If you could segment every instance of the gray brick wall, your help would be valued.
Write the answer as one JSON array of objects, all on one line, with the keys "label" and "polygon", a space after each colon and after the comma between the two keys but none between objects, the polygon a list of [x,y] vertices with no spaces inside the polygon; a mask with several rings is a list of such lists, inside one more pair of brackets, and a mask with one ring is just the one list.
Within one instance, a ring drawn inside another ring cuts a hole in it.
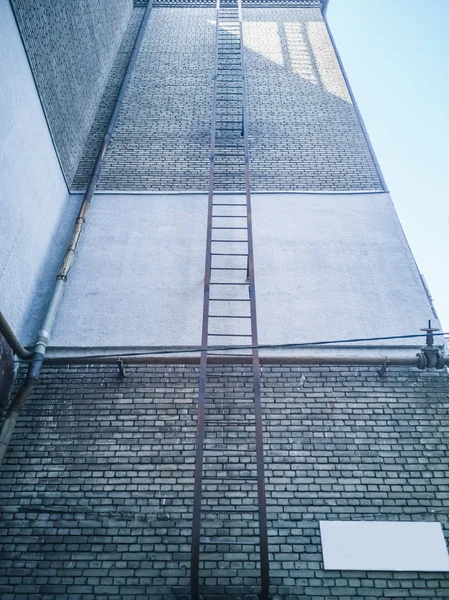
[{"label": "gray brick wall", "polygon": [[65,176],[70,184],[75,173],[113,62],[133,8],[133,0],[10,0],[12,5],[41,99]]},{"label": "gray brick wall", "polygon": [[119,190],[162,190],[207,189],[211,107],[211,72],[213,60],[214,10],[206,8],[154,8],[150,18],[116,129],[106,157],[98,189]]},{"label": "gray brick wall", "polygon": [[337,60],[320,9],[280,8],[253,8],[244,10],[244,36],[245,40],[251,146],[252,181],[255,190],[351,190],[382,189],[376,169]]},{"label": "gray brick wall", "polygon": [[97,112],[85,144],[82,155],[72,182],[72,190],[82,190],[87,187],[100,147],[110,119],[137,33],[144,12],[144,8],[136,8],[132,12],[120,46],[111,69]]},{"label": "gray brick wall", "polygon": [[[30,404],[21,416],[2,474],[2,513],[3,519],[0,587],[4,600],[61,599],[161,599],[187,598],[191,509],[192,503],[197,369],[192,366],[129,366],[127,378],[121,380],[115,367],[80,367],[47,367]],[[448,375],[393,368],[381,379],[373,368],[278,366],[265,366],[262,371],[267,493],[273,599],[306,600],[373,598],[449,598],[449,573],[323,572],[318,524],[319,519],[424,520],[441,522],[448,540],[449,488],[447,477],[449,415]],[[210,599],[226,593],[235,598],[253,597],[257,562],[247,550],[218,556],[212,547],[205,564]],[[226,394],[231,404],[237,396],[250,397],[251,382],[248,367],[214,366],[210,377],[211,393]],[[243,469],[245,465],[224,452],[217,462],[224,471]],[[249,502],[248,484],[240,483],[232,489],[234,505]],[[223,506],[224,488],[218,488],[206,497],[208,506]],[[230,443],[245,447],[242,429],[229,425]],[[209,528],[226,527],[223,514],[212,514]],[[210,443],[220,447],[223,428],[212,431]]]},{"label": "gray brick wall", "polygon": [[[319,8],[285,8],[280,6],[244,9],[244,28],[249,105],[252,182],[253,190],[378,190],[382,188],[373,160],[341,72]],[[106,158],[99,190],[207,190],[211,108],[211,80],[213,65],[214,12],[212,8],[154,7],[119,123]],[[89,142],[89,150],[82,159],[75,182],[75,189],[83,189],[93,161],[92,150],[95,145]],[[217,175],[216,188],[224,190],[243,189],[243,161],[239,169],[234,166],[235,176],[224,179]],[[110,104],[108,100],[102,104],[93,129],[99,134]]]}]

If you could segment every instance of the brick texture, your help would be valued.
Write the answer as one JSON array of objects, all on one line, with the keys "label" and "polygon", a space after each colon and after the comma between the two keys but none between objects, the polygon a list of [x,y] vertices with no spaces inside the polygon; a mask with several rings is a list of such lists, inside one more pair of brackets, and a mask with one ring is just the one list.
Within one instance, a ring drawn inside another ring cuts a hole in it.
[{"label": "brick texture", "polygon": [[[319,8],[288,8],[278,7],[244,8],[245,58],[248,86],[249,122],[252,186],[255,191],[306,190],[378,190],[382,188],[372,157],[350,97]],[[214,12],[212,8],[154,7],[118,124],[106,157],[99,185],[100,190],[125,190],[158,191],[207,190],[212,91]],[[243,190],[244,160],[220,167],[226,177],[217,166],[216,190]],[[84,189],[93,162],[95,142],[90,141],[75,180],[75,189]],[[102,103],[93,129],[95,140],[105,128],[114,86],[114,75],[108,84],[107,100]]]},{"label": "brick texture", "polygon": [[98,189],[139,190],[164,190],[207,189],[211,104],[211,72],[213,60],[214,10],[205,8],[154,8],[149,21],[117,126],[106,157]]},{"label": "brick texture", "polygon": [[133,8],[133,0],[97,0],[93,2],[86,0],[10,0],[13,8],[47,119],[65,176],[70,184],[73,178],[99,104],[106,82]]},{"label": "brick texture", "polygon": [[353,190],[382,189],[372,157],[350,97],[322,16],[320,9],[276,8],[251,8],[244,11],[244,36],[246,48],[246,63],[251,144],[252,182],[255,190]]},{"label": "brick texture", "polygon": [[[2,474],[3,519],[0,588],[5,600],[55,599],[157,599],[187,598],[194,455],[195,417],[198,370],[193,366],[127,366],[127,378],[121,379],[115,367],[47,367],[32,400],[21,417]],[[373,598],[449,598],[449,573],[323,572],[318,523],[320,519],[418,520],[439,521],[449,536],[448,434],[449,376],[391,367],[382,379],[373,368],[278,366],[263,367],[262,392],[265,426],[266,477],[273,600],[306,600]],[[251,444],[250,429],[230,425],[211,429],[208,443],[222,450],[216,457],[217,470],[226,475],[221,485],[205,494],[205,506],[219,509],[251,502],[251,484],[225,482],[231,472],[248,473]],[[202,557],[208,598],[253,598],[257,588],[257,564],[252,547],[235,551],[225,548],[222,556],[213,549]],[[249,367],[213,366],[210,373],[210,393],[226,397],[226,407],[213,406],[222,419],[231,414],[236,397],[251,398],[251,383]],[[243,527],[239,517],[218,512],[208,517],[208,528],[239,538]],[[238,446],[246,452],[237,459],[229,449]]]},{"label": "brick texture", "polygon": [[144,11],[142,8],[133,10],[130,18],[119,49],[113,64],[94,120],[85,145],[81,159],[72,182],[72,189],[77,190],[86,188],[90,177],[105,133],[110,119],[132,49]]}]

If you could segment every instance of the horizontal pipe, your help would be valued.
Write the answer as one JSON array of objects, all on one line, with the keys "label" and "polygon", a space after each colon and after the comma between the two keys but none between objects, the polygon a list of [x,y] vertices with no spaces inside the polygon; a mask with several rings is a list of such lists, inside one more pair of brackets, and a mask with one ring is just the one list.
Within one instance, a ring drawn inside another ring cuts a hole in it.
[{"label": "horizontal pipe", "polygon": [[[359,355],[351,354],[319,353],[321,354],[309,354],[294,356],[277,355],[267,356],[260,355],[260,363],[266,364],[348,365],[361,366],[380,366],[387,362],[392,366],[418,366],[418,359],[416,354],[407,356],[389,356],[376,353],[364,353]],[[167,355],[144,354],[132,356],[101,356],[63,357],[47,358],[46,365],[58,365],[117,364],[121,362],[126,365],[155,364],[200,364],[200,354],[192,355]],[[252,364],[252,356],[243,357],[236,357],[224,355],[208,356],[208,363],[215,364]],[[449,356],[445,356],[445,366],[449,366]]]},{"label": "horizontal pipe", "polygon": [[14,333],[2,312],[0,310],[0,332],[3,336],[13,351],[20,359],[25,360],[29,360],[32,356],[32,352],[28,350],[22,345],[20,341]]}]

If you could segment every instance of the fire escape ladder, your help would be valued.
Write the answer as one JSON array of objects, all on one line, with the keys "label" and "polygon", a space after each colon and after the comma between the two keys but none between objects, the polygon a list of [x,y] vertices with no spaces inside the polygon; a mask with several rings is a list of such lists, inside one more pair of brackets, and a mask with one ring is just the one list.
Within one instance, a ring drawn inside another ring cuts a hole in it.
[{"label": "fire escape ladder", "polygon": [[[247,91],[245,73],[241,0],[217,1],[209,173],[209,186],[203,317],[199,384],[191,557],[191,600],[199,600],[202,590],[209,592],[209,582],[220,580],[230,587],[235,568],[220,571],[207,564],[213,551],[223,565],[231,562],[236,554],[245,553],[260,591],[260,600],[269,599],[269,564],[267,530],[261,401],[261,377],[258,348],[253,249],[248,129]],[[228,391],[220,377],[220,369],[208,360],[212,356],[234,356],[236,362],[251,359],[251,368],[238,379],[245,380],[238,395]],[[246,194],[220,195],[217,191],[243,188]],[[229,351],[227,346],[244,346]],[[244,560],[243,570],[249,566]]]}]

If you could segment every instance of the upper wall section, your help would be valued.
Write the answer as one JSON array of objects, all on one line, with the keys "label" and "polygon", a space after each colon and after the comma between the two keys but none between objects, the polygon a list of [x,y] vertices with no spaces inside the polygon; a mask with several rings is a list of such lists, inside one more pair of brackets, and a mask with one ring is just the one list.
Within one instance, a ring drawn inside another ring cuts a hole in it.
[{"label": "upper wall section", "polygon": [[[257,191],[380,191],[382,187],[370,149],[349,92],[322,15],[320,8],[276,7],[268,3],[264,8],[244,8],[244,41],[248,93],[252,188]],[[114,191],[206,191],[208,183],[215,16],[214,8],[187,6],[157,6],[153,8],[117,127],[105,159],[99,190]],[[100,141],[91,136],[74,181],[73,189],[85,189]],[[243,190],[243,162],[238,170],[234,164],[224,182],[216,180],[216,189],[227,191]],[[99,131],[98,123],[105,118],[105,110],[100,108],[93,128]],[[234,104],[229,111],[240,108]]]},{"label": "upper wall section", "polygon": [[105,84],[118,50],[133,7],[133,0],[25,0],[10,0],[12,5],[61,164],[69,185],[73,178],[101,98]]},{"label": "upper wall section", "polygon": [[[210,8],[155,8],[151,13],[116,128],[105,159],[98,190],[206,190],[209,165],[209,155],[214,35],[214,10]],[[94,160],[93,154],[90,161],[83,159],[76,177],[76,190],[86,186]],[[98,118],[103,118],[103,111],[99,111]]]},{"label": "upper wall section", "polygon": [[320,9],[276,8],[249,8],[244,10],[244,36],[246,51],[245,56],[248,96],[252,181],[255,190],[314,190],[318,191],[381,190],[382,186],[366,139],[351,98]]}]

